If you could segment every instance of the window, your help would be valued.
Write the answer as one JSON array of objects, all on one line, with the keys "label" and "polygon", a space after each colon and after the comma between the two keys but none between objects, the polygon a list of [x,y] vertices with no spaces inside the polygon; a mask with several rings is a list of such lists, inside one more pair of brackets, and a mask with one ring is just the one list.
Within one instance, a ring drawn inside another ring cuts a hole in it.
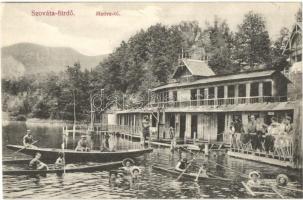
[{"label": "window", "polygon": [[245,84],[241,84],[238,86],[239,92],[238,96],[241,97],[246,97],[246,85]]},{"label": "window", "polygon": [[157,122],[156,115],[158,114],[154,113],[152,115],[152,127],[156,127],[157,126]]},{"label": "window", "polygon": [[119,115],[119,125],[122,125],[122,115]]},{"label": "window", "polygon": [[205,99],[205,94],[204,96],[205,92],[205,88],[201,88],[200,90],[200,94],[199,99]]},{"label": "window", "polygon": [[214,97],[214,87],[210,87],[209,89],[208,87],[208,99],[213,99]]},{"label": "window", "polygon": [[156,102],[167,102],[169,98],[169,94],[168,91],[164,91],[157,94]]},{"label": "window", "polygon": [[251,87],[250,96],[254,97],[252,96],[258,96],[259,94],[258,90],[259,84],[260,83],[251,83]]},{"label": "window", "polygon": [[177,91],[173,91],[173,101],[177,101]]},{"label": "window", "polygon": [[166,91],[164,92],[163,93],[163,102],[167,102],[169,99],[169,93],[170,92]]},{"label": "window", "polygon": [[197,89],[192,89],[191,92],[191,100],[196,100],[197,98]]},{"label": "window", "polygon": [[224,98],[224,86],[220,86],[219,85],[218,90],[217,98]]},{"label": "window", "polygon": [[270,82],[264,82],[263,85],[263,96],[272,96],[272,83]]},{"label": "window", "polygon": [[125,115],[125,118],[124,125],[128,125],[128,115]]},{"label": "window", "polygon": [[233,85],[229,85],[228,88],[228,96],[229,98],[234,97],[235,97],[235,86]]},{"label": "window", "polygon": [[296,61],[298,62],[302,61],[302,54],[298,54],[300,55],[297,55],[297,57]]}]

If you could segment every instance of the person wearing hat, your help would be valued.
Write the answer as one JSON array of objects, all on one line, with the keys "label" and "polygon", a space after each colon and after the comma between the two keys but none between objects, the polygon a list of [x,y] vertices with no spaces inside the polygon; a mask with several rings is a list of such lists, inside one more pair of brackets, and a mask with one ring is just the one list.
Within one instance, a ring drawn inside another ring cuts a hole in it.
[{"label": "person wearing hat", "polygon": [[255,152],[257,149],[258,145],[258,141],[256,125],[256,119],[255,115],[251,115],[250,117],[250,121],[248,122],[247,127],[248,138],[250,138],[250,142],[253,150]]},{"label": "person wearing hat", "polygon": [[79,140],[76,148],[75,151],[90,151],[90,146],[92,145],[90,145],[88,140],[87,139],[86,135],[82,135],[80,140]]},{"label": "person wearing hat", "polygon": [[135,166],[134,165],[131,169],[132,181],[132,183],[137,183],[139,181],[140,177],[140,175],[141,171],[139,167]]},{"label": "person wearing hat", "polygon": [[34,141],[30,130],[28,129],[26,132],[26,134],[23,138],[23,145],[27,148],[37,148],[34,144],[33,146]]},{"label": "person wearing hat", "polygon": [[121,169],[125,172],[123,173],[129,176],[131,175],[131,169],[134,164],[134,160],[127,158],[123,160],[122,163],[123,167]]},{"label": "person wearing hat", "polygon": [[149,118],[148,116],[144,116],[143,121],[142,119],[143,135],[144,140],[143,143],[144,141],[143,145],[145,145],[145,142],[150,135],[150,123]]},{"label": "person wearing hat", "polygon": [[141,175],[140,177],[141,172],[140,168],[136,166],[133,166],[131,169],[131,179],[130,186],[132,187],[136,186],[134,187],[138,187],[141,179]]},{"label": "person wearing hat", "polygon": [[283,139],[283,144],[284,144],[282,148],[283,148],[284,153],[286,153],[286,156],[291,156],[292,149],[292,145],[291,145],[293,137],[293,125],[291,123],[291,118],[290,116],[286,116],[286,117],[283,121],[281,125],[281,128],[283,133],[281,137],[282,141]]},{"label": "person wearing hat", "polygon": [[108,132],[106,132],[105,137],[105,148],[109,150],[109,142],[110,136]]},{"label": "person wearing hat", "polygon": [[268,127],[267,129],[267,133],[265,137],[265,143],[264,143],[266,154],[267,152],[266,157],[268,153],[271,152],[273,153],[275,149],[275,142],[279,136],[281,131],[280,129],[281,127],[280,123],[277,122],[277,118],[273,116],[271,119],[271,123]]},{"label": "person wearing hat", "polygon": [[177,164],[175,168],[176,172],[177,171],[183,172],[187,167],[189,163],[187,162],[187,158],[184,158],[180,160]]},{"label": "person wearing hat", "polygon": [[261,184],[260,177],[260,173],[257,171],[253,171],[249,173],[249,179],[250,179],[247,183],[248,186],[253,187],[260,186]]},{"label": "person wearing hat", "polygon": [[293,125],[291,123],[291,118],[290,116],[286,116],[285,120],[284,118],[281,125],[281,128],[285,135],[291,135],[293,131]]}]

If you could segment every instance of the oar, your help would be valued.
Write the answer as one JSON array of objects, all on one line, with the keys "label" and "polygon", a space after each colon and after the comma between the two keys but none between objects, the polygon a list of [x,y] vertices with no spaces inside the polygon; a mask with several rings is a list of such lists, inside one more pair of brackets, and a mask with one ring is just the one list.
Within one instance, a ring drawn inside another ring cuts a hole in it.
[{"label": "oar", "polygon": [[198,180],[199,176],[203,169],[203,167],[201,166],[195,180],[196,183]]},{"label": "oar", "polygon": [[257,196],[256,195],[251,189],[251,188],[242,181],[241,184],[242,182],[242,184],[246,189],[249,194],[253,196]]},{"label": "oar", "polygon": [[272,187],[272,190],[279,196],[284,199],[284,196],[274,187]]},{"label": "oar", "polygon": [[[13,153],[11,154],[15,154],[27,148],[26,146]],[[36,143],[37,142],[39,141],[37,140],[32,143],[30,144],[32,145]]]},{"label": "oar", "polygon": [[281,186],[277,186],[280,188],[292,191],[298,192],[302,192],[303,194],[303,190],[298,189],[294,188],[285,187]]}]

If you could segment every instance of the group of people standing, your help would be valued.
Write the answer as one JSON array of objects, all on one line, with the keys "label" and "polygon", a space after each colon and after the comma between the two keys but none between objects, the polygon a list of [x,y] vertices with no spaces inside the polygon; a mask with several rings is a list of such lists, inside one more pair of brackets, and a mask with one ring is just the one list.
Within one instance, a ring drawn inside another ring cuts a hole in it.
[{"label": "group of people standing", "polygon": [[278,123],[277,119],[274,115],[271,119],[270,126],[264,123],[261,118],[256,118],[256,115],[251,115],[249,122],[244,126],[239,116],[236,116],[234,120],[231,123],[229,128],[230,138],[230,142],[233,148],[239,148],[244,149],[251,148],[255,153],[258,149],[260,152],[265,151],[268,153],[270,152],[281,151],[277,153],[290,153],[291,151],[293,130],[293,126],[291,123],[291,117],[287,116],[283,119],[282,118],[282,123]]}]

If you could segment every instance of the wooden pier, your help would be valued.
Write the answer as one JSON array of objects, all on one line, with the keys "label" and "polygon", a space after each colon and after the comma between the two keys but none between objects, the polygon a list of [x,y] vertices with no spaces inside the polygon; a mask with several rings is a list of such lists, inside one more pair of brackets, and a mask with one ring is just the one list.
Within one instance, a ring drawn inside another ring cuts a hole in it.
[{"label": "wooden pier", "polygon": [[266,158],[265,153],[255,153],[255,154],[251,151],[235,151],[229,150],[227,153],[229,156],[241,159],[249,160],[262,163],[284,167],[296,168],[291,160],[281,160],[277,159],[274,157],[267,157]]}]

